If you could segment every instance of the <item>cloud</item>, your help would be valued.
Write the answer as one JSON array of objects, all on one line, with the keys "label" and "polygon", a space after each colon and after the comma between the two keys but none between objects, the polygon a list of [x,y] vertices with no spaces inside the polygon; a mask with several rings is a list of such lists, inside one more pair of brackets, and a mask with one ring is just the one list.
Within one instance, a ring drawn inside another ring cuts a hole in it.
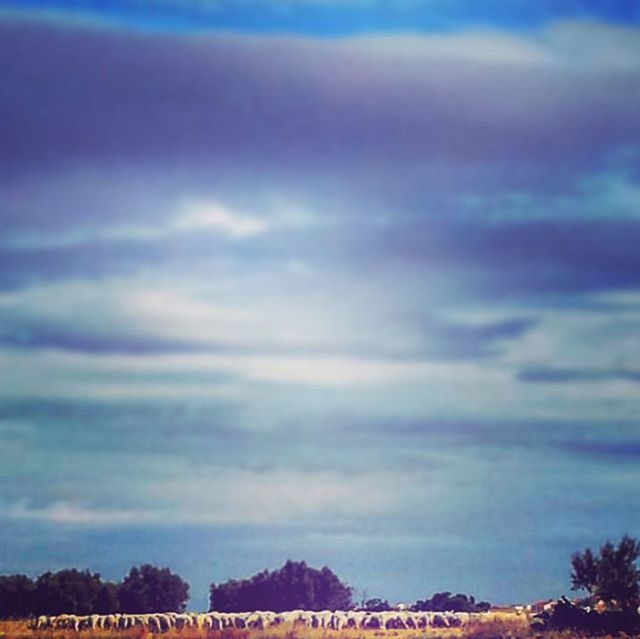
[{"label": "cloud", "polygon": [[507,295],[535,299],[544,295],[601,292],[618,289],[633,289],[639,286],[640,263],[633,248],[640,237],[640,222],[627,220],[579,220],[529,221],[525,219],[518,224],[486,225],[480,222],[471,222],[429,226],[429,233],[420,233],[420,225],[397,224],[368,247],[370,262],[386,257],[398,260],[423,262],[425,267],[433,263],[441,269],[455,274],[454,281],[462,283],[463,290],[476,296],[496,299]]},{"label": "cloud", "polygon": [[[4,122],[12,173],[36,160],[59,168],[82,158],[131,162],[171,158],[196,164],[206,163],[228,175],[231,167],[263,176],[282,174],[283,169],[299,178],[323,167],[335,177],[347,167],[349,180],[366,178],[383,157],[393,161],[399,174],[416,163],[489,160],[501,162],[506,172],[512,159],[519,158],[517,165],[542,163],[544,174],[551,175],[565,163],[593,167],[592,158],[638,137],[638,119],[627,97],[636,90],[639,80],[633,63],[640,45],[634,29],[579,23],[567,24],[516,37],[493,31],[408,38],[401,36],[351,38],[343,41],[277,36],[155,37],[91,29],[74,31],[50,25],[4,23],[3,56],[15,60],[6,81],[14,90],[4,98]],[[121,77],[125,70],[134,88],[120,98]],[[48,56],[40,56],[29,42],[44,42]],[[44,102],[49,106],[45,117],[34,105]],[[84,108],[71,112],[70,104],[82,104]],[[107,47],[112,54],[106,58],[100,53]],[[32,55],[19,55],[23,45]],[[579,42],[582,56],[573,53]],[[615,51],[609,57],[596,52]],[[394,96],[405,96],[400,104]]]},{"label": "cloud", "polygon": [[[179,289],[154,276],[133,278],[111,278],[100,281],[76,280],[40,285],[0,294],[0,346],[23,349],[56,349],[82,353],[140,355],[194,353],[248,357],[255,356],[292,361],[317,360],[313,368],[318,370],[320,359],[361,361],[366,369],[375,363],[388,369],[392,363],[406,368],[421,362],[483,359],[498,356],[507,343],[525,335],[536,323],[535,318],[495,314],[490,320],[474,321],[464,318],[452,321],[420,308],[406,313],[400,308],[388,317],[388,308],[379,296],[377,287],[370,291],[357,282],[342,283],[346,300],[333,290],[333,280],[306,273],[303,278],[285,267],[280,274],[257,283],[246,277],[229,277],[228,282],[194,282]],[[287,281],[290,289],[286,294],[273,288]],[[314,280],[314,289],[309,291],[307,277]],[[344,376],[335,372],[336,381]]]},{"label": "cloud", "polygon": [[148,523],[154,519],[153,513],[143,512],[92,509],[61,502],[42,508],[30,508],[20,504],[14,504],[5,509],[3,514],[7,518],[13,520],[27,520],[66,525],[120,525]]},{"label": "cloud", "polygon": [[[9,289],[80,276],[98,279],[153,270],[212,279],[228,269],[267,273],[301,262],[314,265],[306,273],[381,281],[430,283],[427,296],[531,297],[638,286],[636,197],[640,119],[629,98],[640,85],[636,62],[640,42],[636,30],[602,23],[566,22],[515,35],[488,29],[446,34],[363,36],[336,40],[306,37],[230,35],[166,36],[6,21],[1,40],[5,58],[15,60],[6,82],[15,89],[3,99],[3,124],[10,154],[0,192],[6,198],[4,248],[0,252],[0,286]],[[278,198],[301,203],[300,209],[312,211],[313,224],[293,223],[273,201]],[[132,84],[122,98],[122,77]],[[49,104],[46,118],[34,104]]]},{"label": "cloud", "polygon": [[117,509],[85,503],[56,502],[39,508],[21,503],[5,505],[0,511],[3,516],[11,520],[31,520],[60,525],[88,525],[105,526],[142,525],[161,525],[179,521],[184,525],[197,524],[226,525],[242,523],[264,524],[296,519],[373,515],[393,508],[396,486],[407,479],[395,474],[366,473],[346,479],[339,474],[324,472],[310,472],[298,473],[286,470],[278,470],[266,473],[231,470],[208,473],[198,468],[192,478],[176,478],[166,481],[157,476],[137,487],[144,499],[154,505],[148,509]]},{"label": "cloud", "polygon": [[615,460],[620,463],[627,461],[634,463],[636,459],[640,457],[640,442],[636,441],[603,441],[594,440],[590,441],[569,441],[564,443],[564,446],[567,451],[575,454],[584,455],[593,459],[604,458]]},{"label": "cloud", "polygon": [[564,383],[603,382],[619,380],[634,382],[640,382],[640,371],[636,370],[594,369],[572,369],[550,368],[529,368],[518,372],[517,380],[532,383]]},{"label": "cloud", "polygon": [[224,207],[217,203],[199,202],[191,202],[186,205],[184,214],[174,221],[172,227],[177,230],[183,231],[190,231],[210,228],[223,230],[233,237],[240,238],[265,232],[269,225],[264,219],[248,217],[242,217],[234,214]]},{"label": "cloud", "polygon": [[486,197],[481,194],[476,197],[470,194],[465,195],[460,216],[473,222],[481,219],[491,224],[526,223],[537,221],[565,222],[570,220],[581,221],[601,221],[606,220],[633,221],[638,219],[640,204],[640,182],[633,176],[619,170],[607,170],[579,177],[577,184],[573,185],[570,192],[555,194],[551,194],[522,191],[499,191]]},{"label": "cloud", "polygon": [[[326,564],[350,567],[364,584],[374,555],[378,584],[396,583],[399,570],[408,593],[420,597],[424,568],[447,589],[452,574],[474,566],[475,584],[512,598],[515,586],[531,594],[531,556],[556,566],[549,589],[565,588],[567,556],[595,530],[612,537],[637,522],[637,458],[639,275],[640,118],[633,98],[640,86],[638,29],[574,22],[515,32],[489,30],[328,38],[236,34],[178,35],[6,19],[0,28],[0,53],[7,65],[0,104],[2,228],[0,258],[0,364],[7,372],[0,387],[0,546],[37,569],[78,558],[120,576],[128,559],[170,562],[189,571],[209,571],[202,556],[224,557],[225,578],[263,567],[296,549]],[[353,552],[353,531],[364,531],[367,554]]]},{"label": "cloud", "polygon": [[143,225],[139,224],[102,226],[103,227],[83,230],[77,227],[57,233],[39,233],[28,230],[22,230],[7,235],[0,241],[0,245],[7,249],[17,250],[21,249],[34,250],[52,248],[66,248],[98,242],[139,242],[156,241],[176,234],[209,231],[219,232],[232,238],[239,239],[265,233],[271,225],[265,218],[240,215],[231,211],[219,202],[202,200],[187,202],[181,205],[177,214],[167,220],[160,219],[154,224]]}]

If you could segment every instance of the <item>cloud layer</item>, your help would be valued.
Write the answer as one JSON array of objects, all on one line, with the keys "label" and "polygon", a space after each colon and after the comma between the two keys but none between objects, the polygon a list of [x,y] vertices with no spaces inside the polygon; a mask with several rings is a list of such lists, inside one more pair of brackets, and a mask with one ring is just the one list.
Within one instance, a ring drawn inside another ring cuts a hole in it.
[{"label": "cloud layer", "polygon": [[640,361],[636,332],[640,314],[640,115],[640,34],[634,25],[600,21],[546,20],[513,32],[499,25],[418,34],[372,33],[333,38],[294,34],[140,32],[12,16],[0,21],[0,58],[11,60],[0,93],[2,235],[0,239],[0,366],[7,372],[0,386],[0,537],[11,549],[0,570],[33,572],[76,563],[118,578],[133,562],[169,563],[193,581],[197,607],[203,607],[208,583],[274,566],[288,556],[328,564],[358,588],[383,597],[411,600],[445,588],[505,602],[565,593],[568,558],[573,551],[631,531],[638,515],[636,503]]}]

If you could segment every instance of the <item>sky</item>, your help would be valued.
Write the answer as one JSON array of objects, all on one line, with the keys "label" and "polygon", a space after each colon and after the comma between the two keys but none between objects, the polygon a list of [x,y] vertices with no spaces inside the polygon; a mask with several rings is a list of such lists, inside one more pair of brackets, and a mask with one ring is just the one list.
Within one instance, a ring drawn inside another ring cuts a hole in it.
[{"label": "sky", "polygon": [[0,2],[0,303],[0,574],[36,574],[73,566],[119,580],[131,566],[147,562],[169,567],[191,583],[191,609],[207,609],[208,585],[278,567],[288,558],[330,568],[361,597],[411,602],[448,589],[502,604],[570,594],[570,554],[640,530],[640,386],[640,3],[631,1],[303,0],[174,1]]}]

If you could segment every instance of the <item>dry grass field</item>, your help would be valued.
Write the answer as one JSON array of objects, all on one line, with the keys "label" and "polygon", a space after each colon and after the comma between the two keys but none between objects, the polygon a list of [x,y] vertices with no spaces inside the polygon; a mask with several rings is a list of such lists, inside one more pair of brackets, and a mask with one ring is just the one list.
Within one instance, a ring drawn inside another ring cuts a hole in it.
[{"label": "dry grass field", "polygon": [[[523,615],[496,613],[480,623],[475,623],[463,628],[433,628],[422,630],[361,630],[351,629],[340,631],[299,627],[279,627],[262,630],[249,630],[199,631],[195,629],[171,630],[162,634],[164,639],[539,639],[573,639],[577,634],[570,632],[547,632],[543,634],[530,630],[527,618]],[[105,630],[86,630],[77,633],[69,630],[55,630],[35,631],[29,628],[26,621],[0,621],[0,639],[152,639],[153,635],[139,627],[123,631]]]}]

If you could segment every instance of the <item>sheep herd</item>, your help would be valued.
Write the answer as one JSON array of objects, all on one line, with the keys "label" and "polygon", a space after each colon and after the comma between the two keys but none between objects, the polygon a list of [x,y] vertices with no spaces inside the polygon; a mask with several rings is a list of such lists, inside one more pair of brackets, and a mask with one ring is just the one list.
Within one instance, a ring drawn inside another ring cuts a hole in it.
[{"label": "sheep herd", "polygon": [[173,613],[88,615],[84,616],[65,614],[54,616],[39,616],[30,623],[34,630],[61,629],[78,631],[89,630],[125,630],[139,626],[154,634],[187,628],[209,631],[232,629],[262,629],[286,624],[310,628],[324,628],[338,630],[349,628],[366,629],[423,629],[431,627],[459,627],[467,624],[473,619],[478,619],[488,613],[388,611],[382,612],[348,611],[313,611],[295,610],[281,613],[266,611],[231,613],[214,612],[204,613]]}]

